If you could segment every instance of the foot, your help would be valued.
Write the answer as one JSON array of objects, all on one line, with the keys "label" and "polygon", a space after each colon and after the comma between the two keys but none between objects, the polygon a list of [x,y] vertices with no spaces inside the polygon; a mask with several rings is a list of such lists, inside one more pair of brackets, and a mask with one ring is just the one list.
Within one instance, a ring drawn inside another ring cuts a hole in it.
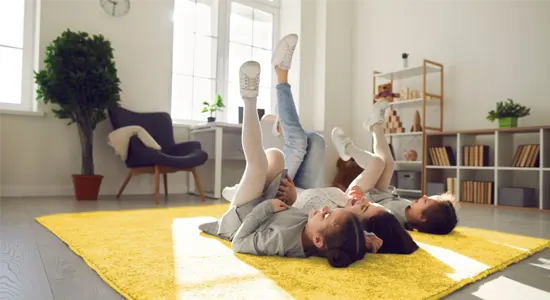
[{"label": "foot", "polygon": [[332,140],[338,154],[341,159],[345,161],[348,161],[351,157],[347,152],[346,150],[347,146],[351,144],[352,142],[350,138],[346,136],[341,128],[337,127],[335,127],[332,132]]},{"label": "foot", "polygon": [[240,86],[240,93],[243,98],[258,98],[261,68],[259,63],[255,61],[248,61],[243,63],[239,70]]},{"label": "foot", "polygon": [[379,100],[379,101],[375,103],[372,107],[372,111],[369,117],[363,124],[363,128],[368,131],[371,131],[372,127],[373,126],[377,124],[383,124],[385,116],[386,110],[388,108],[389,104],[387,100]]},{"label": "foot", "polygon": [[235,186],[229,186],[225,187],[222,191],[222,195],[225,200],[229,202],[232,202],[238,187],[238,184],[233,185]]},{"label": "foot", "polygon": [[298,36],[295,34],[289,34],[282,38],[278,43],[273,53],[272,62],[273,66],[280,69],[285,70],[289,70],[291,67],[293,54],[297,44],[298,40]]}]

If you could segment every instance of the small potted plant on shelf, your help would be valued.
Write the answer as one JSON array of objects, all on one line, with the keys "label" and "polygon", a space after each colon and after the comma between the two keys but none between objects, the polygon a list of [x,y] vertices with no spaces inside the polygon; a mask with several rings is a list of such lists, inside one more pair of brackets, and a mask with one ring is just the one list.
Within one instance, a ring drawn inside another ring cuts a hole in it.
[{"label": "small potted plant on shelf", "polygon": [[99,191],[103,176],[95,174],[93,155],[93,132],[97,124],[106,119],[106,108],[119,106],[120,98],[120,81],[117,76],[117,71],[113,57],[113,49],[110,42],[101,35],[90,35],[84,32],[75,32],[67,30],[47,46],[44,61],[44,68],[34,75],[37,86],[37,100],[46,104],[53,103],[52,111],[57,118],[69,120],[68,125],[75,123],[77,125],[81,147],[81,174],[72,175],[76,200],[97,200]]},{"label": "small potted plant on shelf", "polygon": [[402,53],[403,64],[403,68],[408,68],[408,60],[409,54],[407,53]]},{"label": "small potted plant on shelf", "polygon": [[217,94],[215,98],[215,102],[211,104],[206,101],[202,102],[203,106],[202,113],[206,113],[209,112],[211,116],[207,118],[208,122],[215,122],[216,120],[215,113],[218,111],[223,111],[223,108],[225,108],[221,95]]},{"label": "small potted plant on shelf", "polygon": [[517,127],[517,122],[518,118],[524,117],[530,115],[530,108],[527,107],[515,102],[511,99],[507,99],[506,101],[497,102],[496,110],[491,110],[487,116],[487,120],[494,122],[497,118],[499,122],[499,128],[513,128]]}]

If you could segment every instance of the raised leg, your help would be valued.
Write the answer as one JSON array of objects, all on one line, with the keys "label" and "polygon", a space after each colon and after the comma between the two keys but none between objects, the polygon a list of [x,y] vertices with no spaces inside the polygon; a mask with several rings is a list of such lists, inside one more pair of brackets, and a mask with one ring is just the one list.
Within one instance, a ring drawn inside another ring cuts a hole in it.
[{"label": "raised leg", "polygon": [[274,67],[277,75],[278,84],[276,88],[277,92],[277,113],[278,117],[274,126],[280,125],[284,140],[284,146],[283,151],[285,159],[285,166],[288,171],[288,176],[294,179],[303,162],[307,152],[308,143],[308,139],[304,130],[301,125],[293,97],[291,87],[288,82],[288,73],[291,67],[293,53],[298,41],[298,37],[293,33],[282,38],[278,43],[274,51],[272,61]]},{"label": "raised leg", "polygon": [[355,178],[348,188],[349,189],[354,186],[358,186],[364,193],[374,189],[384,170],[384,162],[382,158],[372,153],[355,146],[351,139],[345,135],[341,128],[337,127],[333,129],[332,138],[337,151],[342,159],[348,161],[352,156],[357,163],[357,164],[365,170],[360,175]]},{"label": "raised leg", "polygon": [[375,186],[376,189],[380,191],[387,192],[395,169],[393,157],[387,141],[382,128],[382,124],[377,124],[372,126],[371,130],[373,135],[374,141],[374,154],[383,159],[384,163],[384,170]]},{"label": "raised leg", "polygon": [[[291,91],[290,85],[287,83],[281,83],[277,85],[278,113],[280,123],[283,134],[284,144],[283,151],[285,158],[285,166],[288,170],[288,175],[292,178],[294,178],[303,162],[305,156],[307,152],[307,137],[304,130],[301,125]],[[278,74],[289,71],[277,70]]]},{"label": "raised leg", "polygon": [[167,173],[163,173],[163,180],[164,188],[165,198],[169,197],[168,196],[168,192],[167,177]]},{"label": "raised leg", "polygon": [[324,177],[324,159],[326,144],[325,139],[319,134],[315,132],[305,131],[307,138],[307,150],[300,168],[299,168],[294,180],[295,185],[300,188],[307,189],[323,187]]},{"label": "raised leg", "polygon": [[232,206],[240,206],[261,197],[264,187],[268,170],[268,163],[266,154],[263,148],[261,130],[257,112],[257,100],[260,71],[260,65],[256,62],[245,62],[240,69],[240,75],[241,95],[243,98],[244,106],[242,132],[242,142],[246,163],[245,170],[232,201]]},{"label": "raised leg", "polygon": [[159,198],[160,180],[160,169],[159,165],[155,165],[154,167],[154,171],[155,189],[155,204],[159,205]]},{"label": "raised leg", "polygon": [[198,174],[195,167],[191,171],[192,175],[193,175],[196,186],[199,193],[202,201],[205,201],[205,197],[200,180]]},{"label": "raised leg", "polygon": [[119,190],[119,191],[116,197],[117,201],[119,199],[125,188],[131,179],[133,175],[133,170],[130,170],[127,175]]}]

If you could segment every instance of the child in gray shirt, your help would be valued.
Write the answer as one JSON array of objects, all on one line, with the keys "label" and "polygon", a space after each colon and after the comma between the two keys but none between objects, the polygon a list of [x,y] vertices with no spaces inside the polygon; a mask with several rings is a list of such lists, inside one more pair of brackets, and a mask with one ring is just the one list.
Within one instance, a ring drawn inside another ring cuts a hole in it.
[{"label": "child in gray shirt", "polygon": [[[262,144],[262,135],[256,107],[260,75],[260,65],[256,62],[244,62],[239,71],[241,95],[244,103],[242,133],[242,144],[246,162],[246,167],[235,194],[231,200],[231,206],[218,223],[218,235],[232,241],[232,248],[237,252],[258,255],[270,255],[300,257],[313,255],[326,257],[332,267],[346,267],[352,263],[363,258],[365,254],[365,239],[359,222],[353,214],[342,209],[331,210],[327,208],[305,212],[296,208],[289,207],[280,199],[266,199],[264,194],[266,182],[277,181],[284,167],[284,155],[279,149],[264,150]],[[276,72],[283,74],[288,71],[292,51],[298,39],[295,35],[288,35],[276,47],[273,61]],[[287,83],[279,79],[278,98],[285,97],[286,102],[292,100]],[[281,74],[280,79],[287,77]],[[281,69],[281,64],[287,67]]]}]

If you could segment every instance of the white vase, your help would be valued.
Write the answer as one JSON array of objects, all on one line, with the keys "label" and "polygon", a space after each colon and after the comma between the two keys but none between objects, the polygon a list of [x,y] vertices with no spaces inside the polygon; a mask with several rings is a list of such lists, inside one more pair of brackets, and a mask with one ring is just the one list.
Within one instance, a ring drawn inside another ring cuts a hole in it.
[{"label": "white vase", "polygon": [[403,68],[408,68],[408,60],[409,59],[405,58],[403,60]]}]

